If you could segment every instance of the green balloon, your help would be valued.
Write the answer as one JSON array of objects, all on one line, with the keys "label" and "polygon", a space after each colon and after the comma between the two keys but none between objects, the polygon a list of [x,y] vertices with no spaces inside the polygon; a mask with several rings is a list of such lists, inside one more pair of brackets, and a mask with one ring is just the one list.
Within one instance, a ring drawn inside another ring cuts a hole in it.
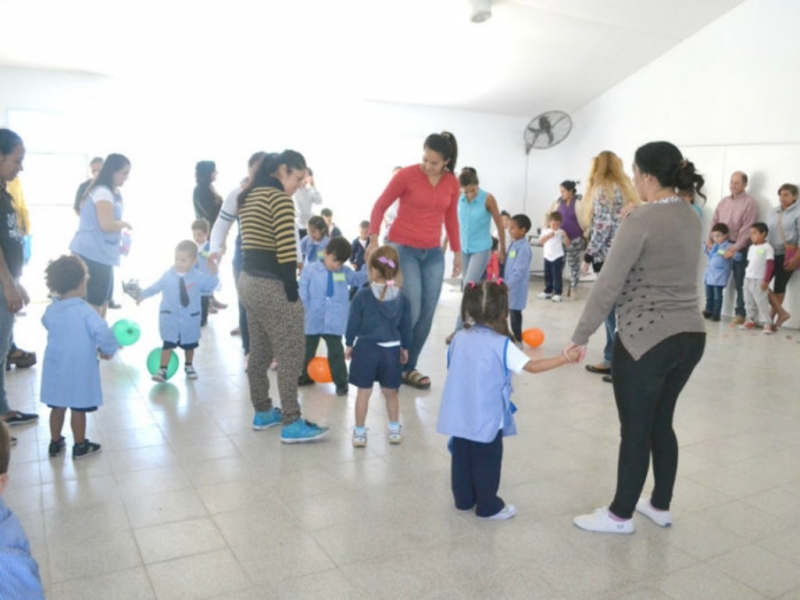
[{"label": "green balloon", "polygon": [[125,319],[121,319],[112,325],[112,330],[118,343],[122,346],[128,346],[133,344],[138,341],[141,335],[141,330],[138,324],[132,321]]},{"label": "green balloon", "polygon": [[[162,348],[156,348],[149,353],[147,357],[147,368],[150,374],[153,375],[161,369],[161,358]],[[167,379],[170,379],[178,371],[179,365],[179,360],[177,354],[172,350],[167,368]]]}]

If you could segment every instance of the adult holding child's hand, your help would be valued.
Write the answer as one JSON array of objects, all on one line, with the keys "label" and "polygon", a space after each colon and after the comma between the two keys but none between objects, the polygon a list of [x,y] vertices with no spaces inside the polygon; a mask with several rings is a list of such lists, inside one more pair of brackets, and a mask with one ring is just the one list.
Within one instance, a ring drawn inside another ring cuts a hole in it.
[{"label": "adult holding child's hand", "polygon": [[[697,285],[700,263],[697,250],[703,238],[702,225],[693,208],[679,197],[675,191],[702,187],[703,179],[675,146],[667,142],[653,142],[639,148],[635,154],[634,181],[637,192],[645,204],[634,209],[622,222],[573,335],[572,342],[564,351],[569,354],[577,349],[582,360],[589,338],[614,309],[617,315],[617,328],[611,365],[614,391],[621,427],[617,486],[614,500],[609,507],[575,518],[574,523],[584,530],[613,533],[634,533],[633,514],[637,510],[662,527],[671,524],[670,506],[678,463],[678,442],[671,423],[677,399],[703,354],[705,343],[704,323],[700,311]],[[650,498],[640,498],[652,454],[655,486]]]},{"label": "adult holding child's hand", "polygon": [[449,131],[430,135],[425,139],[422,163],[399,169],[374,205],[370,221],[370,247],[377,248],[381,223],[387,210],[397,199],[398,203],[397,215],[388,234],[388,242],[398,250],[403,276],[403,291],[410,301],[413,333],[408,362],[404,365],[403,382],[418,389],[430,389],[431,379],[417,370],[417,360],[431,330],[433,318],[443,284],[445,264],[443,251],[440,245],[441,232],[443,223],[454,253],[453,278],[461,274],[461,252],[458,215],[459,182],[454,174],[457,158],[457,145],[455,137]]}]

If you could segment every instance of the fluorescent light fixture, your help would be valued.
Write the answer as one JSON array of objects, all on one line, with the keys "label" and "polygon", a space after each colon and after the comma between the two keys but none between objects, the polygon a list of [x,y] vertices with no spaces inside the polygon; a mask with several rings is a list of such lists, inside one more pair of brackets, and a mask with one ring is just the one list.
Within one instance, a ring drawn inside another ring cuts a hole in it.
[{"label": "fluorescent light fixture", "polygon": [[474,23],[483,23],[491,18],[491,0],[469,0],[472,11],[471,16],[471,21]]}]

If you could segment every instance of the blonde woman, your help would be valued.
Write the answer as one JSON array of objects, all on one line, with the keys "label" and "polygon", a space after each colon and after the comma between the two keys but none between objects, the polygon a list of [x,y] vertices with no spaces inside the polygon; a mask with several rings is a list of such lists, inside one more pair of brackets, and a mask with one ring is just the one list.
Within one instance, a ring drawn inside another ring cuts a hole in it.
[{"label": "blonde woman", "polygon": [[[622,218],[633,206],[639,203],[638,196],[629,177],[625,174],[621,159],[611,151],[603,151],[593,159],[587,182],[587,188],[585,197],[580,208],[579,218],[589,238],[584,258],[587,268],[590,263],[595,272],[599,273],[608,254]],[[603,380],[611,383],[611,359],[616,326],[615,314],[613,309],[606,319],[606,344],[603,355],[603,362],[585,365],[588,372],[604,374]]]}]

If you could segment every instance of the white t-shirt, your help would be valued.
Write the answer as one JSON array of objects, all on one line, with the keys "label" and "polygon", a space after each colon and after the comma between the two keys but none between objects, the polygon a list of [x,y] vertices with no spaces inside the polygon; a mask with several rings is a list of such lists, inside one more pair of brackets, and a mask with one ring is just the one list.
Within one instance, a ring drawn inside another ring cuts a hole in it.
[{"label": "white t-shirt", "polygon": [[543,255],[545,260],[550,261],[554,261],[564,256],[564,247],[563,230],[554,230],[550,228],[546,228],[541,231],[540,238],[555,232],[554,236],[543,244]]},{"label": "white t-shirt", "polygon": [[115,200],[113,193],[107,187],[103,186],[98,186],[93,189],[90,193],[88,197],[94,204],[97,204],[98,202],[105,201],[109,202],[113,204]]},{"label": "white t-shirt", "polygon": [[531,360],[520,348],[516,346],[513,342],[509,341],[506,348],[506,363],[510,371],[516,374],[520,374],[523,373],[525,365]]},{"label": "white t-shirt", "polygon": [[766,275],[767,261],[774,260],[774,248],[767,242],[757,245],[754,244],[749,247],[747,258],[748,262],[744,277],[763,281]]}]

